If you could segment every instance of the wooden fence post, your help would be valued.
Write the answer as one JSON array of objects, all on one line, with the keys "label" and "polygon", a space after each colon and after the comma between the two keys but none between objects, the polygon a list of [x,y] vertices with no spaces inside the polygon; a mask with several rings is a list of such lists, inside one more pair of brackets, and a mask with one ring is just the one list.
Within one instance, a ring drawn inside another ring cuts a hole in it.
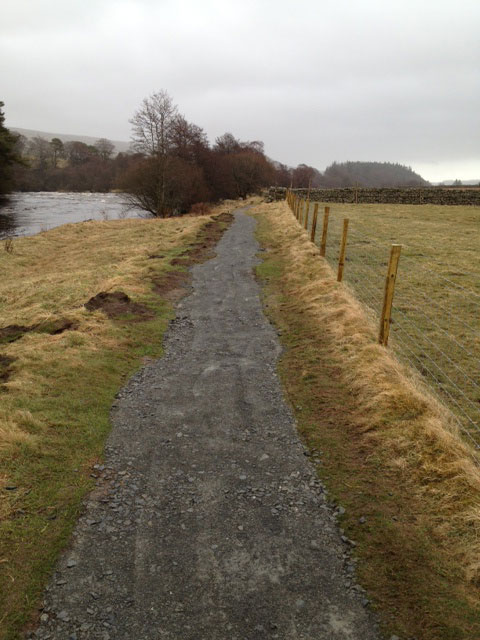
[{"label": "wooden fence post", "polygon": [[314,243],[316,230],[317,221],[318,211],[319,204],[317,202],[314,207],[313,219],[312,220],[311,234],[310,238],[312,243]]},{"label": "wooden fence post", "polygon": [[305,230],[309,229],[308,228],[308,224],[309,210],[310,203],[309,199],[307,199],[306,204],[306,211],[304,225]]},{"label": "wooden fence post", "polygon": [[300,198],[299,201],[299,205],[298,220],[300,224],[302,223],[303,215],[303,199]]},{"label": "wooden fence post", "polygon": [[343,273],[345,261],[345,256],[347,239],[349,220],[348,218],[345,218],[343,222],[343,230],[340,248],[339,261],[338,266],[337,281],[341,282],[343,278]]},{"label": "wooden fence post", "polygon": [[386,279],[383,305],[381,317],[379,337],[379,343],[387,347],[391,321],[391,313],[397,272],[401,249],[402,245],[394,244],[391,248],[390,258],[388,268]]},{"label": "wooden fence post", "polygon": [[325,205],[323,224],[322,237],[320,248],[320,255],[325,257],[326,253],[326,247],[328,227],[330,207]]}]

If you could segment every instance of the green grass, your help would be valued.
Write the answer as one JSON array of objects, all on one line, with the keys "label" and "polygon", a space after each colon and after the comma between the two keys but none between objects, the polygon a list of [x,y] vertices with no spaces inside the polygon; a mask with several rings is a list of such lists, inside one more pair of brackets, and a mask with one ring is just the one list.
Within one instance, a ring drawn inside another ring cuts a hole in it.
[{"label": "green grass", "polygon": [[472,460],[472,451],[449,431],[448,415],[408,379],[409,371],[398,365],[383,348],[375,344],[375,333],[369,320],[314,249],[283,204],[259,206],[254,212],[259,222],[258,237],[266,251],[257,272],[264,285],[264,306],[271,320],[279,329],[284,350],[279,366],[280,376],[300,430],[333,502],[339,501],[347,510],[340,522],[348,537],[356,542],[354,553],[358,560],[358,576],[381,620],[387,638],[390,634],[425,640],[469,640],[480,637],[480,604],[478,548],[480,475]]},{"label": "green grass", "polygon": [[[67,544],[81,508],[82,499],[93,484],[91,474],[93,465],[101,460],[105,441],[110,429],[109,412],[116,393],[147,357],[161,357],[163,335],[173,314],[172,304],[152,291],[152,280],[171,269],[170,261],[189,247],[202,232],[203,227],[212,218],[187,216],[180,219],[95,222],[64,226],[31,238],[17,239],[13,253],[0,252],[0,297],[1,327],[13,324],[41,327],[15,341],[0,345],[0,354],[12,359],[10,378],[0,386],[0,639],[12,640],[22,637],[22,629],[34,617],[44,588],[58,554]],[[145,305],[152,313],[144,318],[127,312],[110,320],[102,311],[88,312],[83,304],[100,291],[125,291],[133,302]],[[60,318],[71,321],[74,328],[52,336]]]},{"label": "green grass", "polygon": [[[452,411],[467,438],[473,439],[480,447],[480,271],[478,264],[480,249],[480,208],[461,206],[366,204],[357,205],[329,203],[330,211],[326,258],[336,271],[343,219],[350,218],[344,280],[367,308],[375,322],[379,322],[387,266],[391,244],[402,244],[392,316],[390,346],[401,359],[415,368],[433,391]],[[320,203],[316,237],[317,245],[321,240],[324,203]],[[310,207],[310,222],[313,215],[313,203]]]}]

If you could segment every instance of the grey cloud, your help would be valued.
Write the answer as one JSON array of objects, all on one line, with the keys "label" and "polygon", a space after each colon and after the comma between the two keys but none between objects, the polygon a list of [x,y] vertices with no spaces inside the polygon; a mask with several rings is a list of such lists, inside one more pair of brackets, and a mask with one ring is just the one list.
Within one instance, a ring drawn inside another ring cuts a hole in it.
[{"label": "grey cloud", "polygon": [[462,166],[480,179],[478,108],[480,95],[478,79],[480,4],[467,0],[450,3],[443,0],[401,1],[301,0],[294,5],[285,1],[221,1],[87,0],[80,2],[5,0],[0,27],[0,72],[2,79],[2,99],[6,104],[7,125],[128,140],[130,133],[129,120],[142,98],[163,87],[169,91],[187,118],[203,127],[211,139],[228,130],[246,139],[264,139],[267,154],[287,163],[307,162],[321,169],[334,160],[354,159],[391,160],[430,167],[432,180]]}]

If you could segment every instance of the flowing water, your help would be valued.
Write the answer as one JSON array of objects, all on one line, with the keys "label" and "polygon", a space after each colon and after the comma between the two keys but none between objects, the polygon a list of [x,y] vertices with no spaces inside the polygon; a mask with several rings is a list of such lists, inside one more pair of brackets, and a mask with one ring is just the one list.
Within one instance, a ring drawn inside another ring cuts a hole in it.
[{"label": "flowing water", "polygon": [[129,209],[124,203],[121,195],[108,193],[83,193],[33,192],[13,193],[9,198],[0,208],[0,239],[11,236],[29,236],[63,224],[78,222],[89,220],[116,219],[126,217],[137,217],[142,214],[139,210]]}]

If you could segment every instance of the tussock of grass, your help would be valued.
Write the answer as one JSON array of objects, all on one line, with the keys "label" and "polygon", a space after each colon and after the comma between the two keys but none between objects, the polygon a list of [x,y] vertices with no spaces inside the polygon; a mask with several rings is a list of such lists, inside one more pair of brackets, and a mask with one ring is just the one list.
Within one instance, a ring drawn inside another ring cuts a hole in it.
[{"label": "tussock of grass", "polygon": [[[338,284],[332,271],[284,203],[258,206],[261,240],[270,250],[258,272],[267,277],[267,303],[272,319],[280,326],[287,349],[281,364],[281,373],[304,436],[311,446],[325,451],[323,471],[336,495],[347,505],[346,529],[359,541],[360,576],[383,612],[388,628],[426,639],[479,637],[480,532],[480,473],[473,450],[460,438],[454,419],[429,393],[415,373],[400,364],[389,351],[376,344],[377,326],[345,285]],[[359,526],[358,517],[368,515],[369,526]]]},{"label": "tussock of grass", "polygon": [[[80,509],[82,497],[91,487],[92,465],[101,458],[105,439],[109,430],[109,410],[115,395],[126,379],[146,358],[161,356],[163,334],[173,316],[171,304],[153,291],[153,280],[172,269],[171,260],[185,251],[212,218],[208,216],[186,216],[164,220],[143,219],[93,222],[63,226],[34,237],[16,239],[14,253],[0,252],[0,328],[10,325],[36,327],[14,341],[0,345],[0,355],[8,359],[8,377],[0,381],[0,618],[0,639],[7,640],[17,638],[40,597],[50,570],[60,550],[65,546]],[[88,312],[83,305],[99,292],[124,291],[132,300],[152,312],[147,315],[126,314],[110,319],[101,311]],[[59,324],[71,327],[53,334]],[[226,206],[211,212],[215,214],[232,207]]]}]

